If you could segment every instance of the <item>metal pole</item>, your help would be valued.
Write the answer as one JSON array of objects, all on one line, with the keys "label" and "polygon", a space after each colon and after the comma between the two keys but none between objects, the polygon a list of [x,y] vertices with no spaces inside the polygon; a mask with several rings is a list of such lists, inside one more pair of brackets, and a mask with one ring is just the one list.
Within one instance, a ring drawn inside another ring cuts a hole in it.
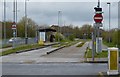
[{"label": "metal pole", "polygon": [[25,0],[25,44],[29,43],[28,42],[27,37],[27,1]]},{"label": "metal pole", "polygon": [[107,3],[109,7],[109,44],[111,39],[110,38],[110,26],[111,22],[110,24],[111,20],[110,17],[111,19],[110,10],[110,2]]},{"label": "metal pole", "polygon": [[95,53],[94,49],[95,45],[94,47],[94,31],[92,34],[92,61],[94,61],[94,51]]},{"label": "metal pole", "polygon": [[[13,21],[15,24],[15,0],[14,0],[13,5]],[[13,48],[15,48],[15,33],[16,35],[14,28],[13,31],[13,40],[14,38],[13,43]]]},{"label": "metal pole", "polygon": [[[100,46],[99,37],[99,30],[100,26],[99,28],[100,24],[101,23],[96,23],[97,25],[96,24],[97,30],[97,50],[95,51],[99,52],[99,44]],[[100,8],[100,0],[98,0],[98,8]]]},{"label": "metal pole", "polygon": [[17,0],[16,1],[16,38],[17,36]]},{"label": "metal pole", "polygon": [[97,6],[99,9],[100,5],[100,0],[98,0],[98,6]]},{"label": "metal pole", "polygon": [[62,11],[60,11],[60,33],[62,33],[62,29],[61,31],[62,27]]},{"label": "metal pole", "polygon": [[38,43],[38,25],[36,25],[36,43]]},{"label": "metal pole", "polygon": [[58,11],[58,43],[60,40],[59,34],[60,30],[60,24],[59,20],[60,16],[60,11]]},{"label": "metal pole", "polygon": [[111,7],[109,3],[109,42],[109,44],[111,39],[110,38],[110,27],[111,23],[110,22],[111,22],[111,18],[110,9],[111,11],[110,7]]},{"label": "metal pole", "polygon": [[6,0],[4,0],[4,42],[6,45]]},{"label": "metal pole", "polygon": [[64,27],[63,32],[64,37],[65,35],[65,24],[66,22],[64,20],[64,25],[63,29]]},{"label": "metal pole", "polygon": [[94,61],[94,57],[96,50],[96,31],[97,33],[96,27],[96,23],[93,24],[94,29],[92,39],[93,40],[92,43],[92,61]]}]

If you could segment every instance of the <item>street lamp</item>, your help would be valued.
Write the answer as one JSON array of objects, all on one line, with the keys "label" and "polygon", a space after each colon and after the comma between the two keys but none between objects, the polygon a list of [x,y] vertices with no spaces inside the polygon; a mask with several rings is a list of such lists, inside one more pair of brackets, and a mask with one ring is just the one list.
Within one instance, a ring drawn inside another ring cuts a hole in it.
[{"label": "street lamp", "polygon": [[17,36],[17,19],[18,13],[17,12],[19,12],[19,10],[17,8],[17,0],[16,1],[15,5],[16,3],[15,9],[16,9],[16,38]]},{"label": "street lamp", "polygon": [[13,31],[13,38],[14,38],[13,42],[12,47],[15,48],[15,38],[16,32],[16,28],[15,15],[15,11],[16,13],[15,6],[15,0],[14,0],[13,5],[13,23],[12,27]]},{"label": "street lamp", "polygon": [[28,38],[27,31],[28,20],[27,22],[27,0],[25,0],[25,44],[29,43],[28,42]]},{"label": "street lamp", "polygon": [[60,15],[61,11],[58,11],[58,43],[60,40],[60,34],[59,36],[60,28]]},{"label": "street lamp", "polygon": [[110,6],[111,8],[111,3],[109,2],[107,3],[109,7],[109,44],[110,42],[110,28],[111,22],[110,24],[111,20],[111,14],[110,13],[111,11]]},{"label": "street lamp", "polygon": [[4,42],[6,45],[6,0],[4,0]]}]

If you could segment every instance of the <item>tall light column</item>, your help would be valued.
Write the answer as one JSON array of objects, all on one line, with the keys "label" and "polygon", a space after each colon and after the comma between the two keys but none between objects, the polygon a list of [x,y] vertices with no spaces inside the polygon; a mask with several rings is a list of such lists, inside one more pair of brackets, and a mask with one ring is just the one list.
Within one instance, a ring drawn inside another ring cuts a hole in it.
[{"label": "tall light column", "polygon": [[[62,11],[58,11],[58,33],[61,33],[61,27],[62,15]],[[58,37],[58,41],[60,42],[60,34]]]},{"label": "tall light column", "polygon": [[62,11],[58,11],[58,43],[60,40],[60,35],[59,37],[60,27],[60,12]]},{"label": "tall light column", "polygon": [[[15,18],[15,0],[14,0],[13,5],[13,24],[16,25]],[[15,39],[16,31],[17,30],[13,29],[13,38],[14,36],[13,44],[13,48],[15,48]]]},{"label": "tall light column", "polygon": [[6,0],[4,0],[4,42],[6,45]]},{"label": "tall light column", "polygon": [[28,23],[27,18],[27,0],[25,0],[25,44],[29,43],[28,42],[28,38],[27,35],[28,37],[27,32],[27,27]]},{"label": "tall light column", "polygon": [[110,30],[111,20],[111,16],[110,11],[111,13],[111,7],[110,9],[111,5],[110,2],[107,3],[109,7],[109,44],[111,39],[110,38]]},{"label": "tall light column", "polygon": [[16,1],[16,8],[15,6],[16,10],[16,38],[17,36],[17,11],[18,13],[17,6],[17,0]]}]

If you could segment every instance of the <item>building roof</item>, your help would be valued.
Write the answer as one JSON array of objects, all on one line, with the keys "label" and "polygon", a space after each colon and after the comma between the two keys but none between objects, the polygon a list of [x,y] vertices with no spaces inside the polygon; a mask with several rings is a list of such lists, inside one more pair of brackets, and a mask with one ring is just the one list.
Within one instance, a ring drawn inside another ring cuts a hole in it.
[{"label": "building roof", "polygon": [[42,32],[52,32],[50,31],[55,32],[57,31],[54,29],[48,28],[44,28],[46,29],[40,29],[37,31]]}]

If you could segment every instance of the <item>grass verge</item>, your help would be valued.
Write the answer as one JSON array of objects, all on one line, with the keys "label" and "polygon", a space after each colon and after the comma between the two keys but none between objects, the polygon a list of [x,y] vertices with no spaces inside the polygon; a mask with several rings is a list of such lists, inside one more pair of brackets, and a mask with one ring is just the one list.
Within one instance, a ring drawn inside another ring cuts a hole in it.
[{"label": "grass verge", "polygon": [[86,43],[84,42],[81,43],[76,46],[77,47],[81,47]]},{"label": "grass verge", "polygon": [[[103,51],[99,53],[95,53],[95,58],[107,58],[108,56],[108,52],[107,51]],[[87,49],[84,56],[86,58],[92,58],[92,50],[91,49]],[[120,56],[120,50],[119,52],[119,58]]]},{"label": "grass verge", "polygon": [[[107,58],[108,54],[108,52],[107,51],[103,51],[99,53],[96,53],[95,51],[95,56],[93,57],[98,58]],[[92,58],[92,50],[91,49],[87,49],[85,53],[85,58]]]},{"label": "grass verge", "polygon": [[59,43],[61,44],[53,45],[53,47],[59,47],[63,46],[68,47],[77,43],[79,41],[66,41],[64,42]]},{"label": "grass verge", "polygon": [[13,46],[10,44],[6,44],[8,45],[2,45],[2,48],[6,48],[11,47]]},{"label": "grass verge", "polygon": [[116,45],[112,43],[109,43],[105,41],[103,41],[103,44],[109,47],[116,47]]},{"label": "grass verge", "polygon": [[11,49],[5,51],[0,53],[0,56],[9,55],[7,54],[17,53],[15,52],[20,51],[30,49],[34,48],[43,47],[37,44],[32,44],[30,45],[24,45]]}]

